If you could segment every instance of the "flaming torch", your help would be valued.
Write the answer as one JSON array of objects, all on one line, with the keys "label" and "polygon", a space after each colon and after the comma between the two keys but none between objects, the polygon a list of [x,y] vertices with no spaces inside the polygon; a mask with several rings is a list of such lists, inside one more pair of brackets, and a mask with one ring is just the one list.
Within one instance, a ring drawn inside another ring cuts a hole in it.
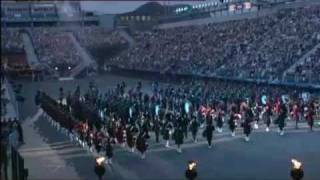
[{"label": "flaming torch", "polygon": [[301,180],[303,178],[304,174],[303,168],[302,167],[302,163],[295,159],[292,159],[291,161],[293,166],[291,170],[291,176],[293,180]]},{"label": "flaming torch", "polygon": [[96,162],[94,170],[99,179],[100,180],[102,179],[102,177],[105,173],[105,169],[104,165],[105,157],[98,157],[100,158],[96,158]]},{"label": "flaming torch", "polygon": [[186,169],[185,175],[188,180],[192,180],[196,179],[197,175],[196,166],[197,165],[195,161],[189,161],[187,171]]}]

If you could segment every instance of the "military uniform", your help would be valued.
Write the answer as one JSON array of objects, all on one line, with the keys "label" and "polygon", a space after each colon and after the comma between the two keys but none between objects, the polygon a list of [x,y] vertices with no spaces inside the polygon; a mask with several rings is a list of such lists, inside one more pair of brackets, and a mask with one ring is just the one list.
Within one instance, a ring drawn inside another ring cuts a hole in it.
[{"label": "military uniform", "polygon": [[116,133],[116,137],[117,141],[119,144],[123,144],[124,142],[124,131],[123,133],[124,130],[122,126],[120,126],[117,131]]},{"label": "military uniform", "polygon": [[223,123],[223,112],[220,111],[219,110],[218,115],[215,120],[216,120],[217,128],[218,126],[218,131],[221,132],[222,131]]},{"label": "military uniform", "polygon": [[192,135],[194,141],[196,142],[197,138],[196,138],[199,126],[200,126],[197,120],[195,118],[191,121],[190,128]]},{"label": "military uniform", "polygon": [[133,132],[132,131],[133,127],[129,127],[126,129],[126,133],[127,143],[128,147],[132,150],[130,151],[135,151],[133,150],[134,146],[135,143],[134,140]]},{"label": "military uniform", "polygon": [[167,123],[163,125],[162,134],[163,132],[163,138],[166,142],[166,147],[169,147],[170,133],[172,131],[172,127],[173,128],[171,123]]},{"label": "military uniform", "polygon": [[111,142],[111,141],[112,140],[108,139],[105,147],[105,151],[107,159],[107,164],[108,162],[111,163],[111,160],[113,156],[113,148]]},{"label": "military uniform", "polygon": [[234,136],[236,125],[236,118],[237,120],[236,114],[232,112],[230,115],[229,121],[228,122],[230,131],[232,132],[232,136]]},{"label": "military uniform", "polygon": [[215,128],[212,124],[208,124],[206,127],[206,128],[203,133],[203,136],[206,137],[208,144],[209,148],[211,148],[213,133],[213,132],[215,129]]},{"label": "military uniform", "polygon": [[314,120],[314,113],[315,115],[314,111],[314,107],[311,105],[310,107],[309,105],[308,111],[306,117],[306,119],[310,128],[311,132],[313,130]]},{"label": "military uniform", "polygon": [[243,123],[242,122],[243,130],[244,134],[246,135],[245,140],[248,141],[249,141],[249,136],[251,133],[251,123],[253,120],[254,116],[252,111],[251,108],[248,107],[245,111],[245,117],[244,117],[245,119]]},{"label": "military uniform", "polygon": [[179,128],[178,126],[174,133],[175,144],[176,143],[178,147],[178,152],[181,152],[181,144],[183,144],[184,135],[183,134],[183,128],[180,126]]},{"label": "military uniform", "polygon": [[185,138],[188,138],[188,123],[189,121],[187,117],[186,118],[186,114],[182,119],[182,126],[183,134]]},{"label": "military uniform", "polygon": [[143,155],[141,156],[143,160],[145,157],[145,153],[147,149],[148,145],[146,141],[145,135],[142,133],[140,133],[137,138],[136,143],[136,147],[138,151]]},{"label": "military uniform", "polygon": [[265,121],[267,128],[266,126],[266,131],[268,132],[270,127],[272,114],[272,108],[270,104],[271,103],[268,103],[265,108],[265,113],[264,111],[265,117],[264,115],[265,119]]},{"label": "military uniform", "polygon": [[296,126],[296,130],[298,128],[299,116],[299,108],[298,104],[295,104],[293,107],[292,111],[292,115],[294,122],[295,120]]},{"label": "military uniform", "polygon": [[281,104],[279,108],[280,108],[279,113],[279,115],[277,119],[276,123],[278,123],[278,126],[280,131],[280,135],[283,135],[284,134],[284,130],[283,130],[285,126],[285,120],[287,117],[287,109],[285,105],[286,104]]},{"label": "military uniform", "polygon": [[153,129],[155,133],[156,142],[159,143],[159,139],[160,129],[160,125],[159,120],[155,119],[157,120],[154,120],[153,127]]}]

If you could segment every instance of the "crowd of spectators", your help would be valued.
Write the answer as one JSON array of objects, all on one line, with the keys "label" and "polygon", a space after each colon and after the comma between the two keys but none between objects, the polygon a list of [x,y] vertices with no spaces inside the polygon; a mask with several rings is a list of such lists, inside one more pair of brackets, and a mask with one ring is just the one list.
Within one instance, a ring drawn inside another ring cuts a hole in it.
[{"label": "crowd of spectators", "polygon": [[[133,34],[136,44],[118,55],[116,54],[124,47],[116,45],[128,44],[118,31],[114,31],[106,28],[94,26],[86,27],[54,27],[46,28],[42,27],[30,29],[30,32],[35,50],[41,63],[45,63],[60,73],[69,72],[81,62],[81,56],[71,38],[72,33],[82,46],[87,49],[94,58],[109,65],[115,65],[123,68],[159,72],[166,72],[176,74],[187,74],[203,76],[220,76],[277,81],[281,81],[283,73],[298,61],[301,57],[315,46],[320,43],[320,6],[281,10],[274,14],[255,18],[230,21],[226,22],[165,29],[154,29],[150,31],[138,31]],[[299,65],[295,74],[306,81],[318,81],[315,77],[309,78],[305,77],[319,70],[319,53],[315,53],[312,57],[305,59],[304,65]],[[1,43],[2,49],[23,48],[23,44],[20,37],[18,28],[8,28],[2,30]]]},{"label": "crowd of spectators", "polygon": [[58,28],[34,28],[31,32],[30,30],[34,48],[40,62],[48,65],[53,68],[57,71],[62,75],[68,74],[75,66],[81,62],[81,57],[74,44],[69,33],[69,32],[62,31]]},{"label": "crowd of spectators", "polygon": [[80,26],[82,27],[78,27],[42,28],[34,28],[31,32],[34,45],[37,54],[41,63],[46,63],[57,71],[59,71],[60,75],[64,75],[72,70],[75,66],[81,62],[81,55],[78,51],[76,47],[73,43],[71,37],[73,35],[83,47],[89,50],[89,51],[95,48],[100,48],[111,46],[115,44],[125,44],[126,42],[124,38],[116,31],[112,31],[112,30],[101,27],[93,26],[86,27]]},{"label": "crowd of spectators", "polygon": [[283,72],[296,62],[307,52],[320,42],[320,15],[319,6],[315,7],[295,10],[287,10],[283,11],[284,15],[278,16],[278,22],[264,33],[260,36],[260,40],[250,43],[248,48],[252,51],[249,53],[245,53],[244,57],[246,63],[236,65],[235,69],[240,69],[240,72],[247,73],[246,77],[255,78],[269,78],[272,80],[280,80]]},{"label": "crowd of spectators", "polygon": [[294,75],[296,79],[297,78],[298,81],[302,81],[304,82],[309,81],[317,83],[320,83],[320,78],[319,74],[320,70],[320,48],[317,48],[315,52],[310,54],[309,56],[304,59],[303,60],[302,62],[297,65],[294,71]]},{"label": "crowd of spectators", "polygon": [[124,52],[119,56],[111,59],[110,64],[119,66],[124,68],[154,71],[163,71],[181,74],[189,74],[205,76],[210,76],[217,75],[233,77],[249,78],[271,80],[279,80],[283,72],[296,62],[301,56],[320,42],[320,15],[319,6],[291,9],[282,10],[275,14],[252,19],[246,19],[198,26],[180,27],[142,32],[136,32],[135,35],[137,45]]},{"label": "crowd of spectators", "polygon": [[72,29],[72,31],[75,35],[81,45],[82,46],[88,50],[88,51],[96,61],[98,65],[102,65],[105,63],[106,59],[108,59],[115,56],[120,52],[126,49],[128,45],[128,43],[124,37],[118,32],[120,31],[115,31],[109,28],[99,27],[95,26],[92,26],[88,27],[83,27],[75,29]]},{"label": "crowd of spectators", "polygon": [[75,29],[73,29],[73,31],[79,41],[84,47],[89,48],[102,46],[106,46],[120,43],[121,44],[125,44],[126,40],[120,35],[118,31],[114,31],[110,29],[96,26],[90,26],[88,27],[83,27]]},{"label": "crowd of spectators", "polygon": [[[36,55],[38,56],[40,63],[48,65],[49,67],[58,72],[60,76],[64,76],[71,72],[73,68],[81,62],[81,56],[71,38],[71,35],[76,35],[74,36],[84,48],[88,49],[91,54],[98,54],[93,50],[103,51],[104,48],[111,49],[109,48],[115,45],[124,45],[128,42],[120,35],[118,31],[114,31],[110,29],[96,26],[82,26],[80,27],[45,27],[23,28],[3,28],[1,31],[1,46],[2,52],[6,51],[15,52],[23,50],[23,43],[21,35],[21,31],[28,32],[32,40]],[[97,53],[100,54],[107,54],[105,50],[104,53]]]},{"label": "crowd of spectators", "polygon": [[6,52],[10,51],[17,52],[23,51],[24,46],[22,40],[20,32],[18,28],[1,28],[1,50],[2,52]]}]

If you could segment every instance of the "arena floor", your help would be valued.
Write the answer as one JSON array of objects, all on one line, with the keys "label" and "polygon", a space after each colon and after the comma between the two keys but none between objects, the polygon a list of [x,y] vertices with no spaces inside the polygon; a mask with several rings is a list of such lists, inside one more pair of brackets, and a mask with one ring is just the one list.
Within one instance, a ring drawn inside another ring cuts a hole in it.
[{"label": "arena floor", "polygon": [[[104,179],[184,179],[184,173],[188,160],[196,160],[198,163],[198,169],[199,179],[257,179],[261,180],[266,179],[282,180],[289,179],[290,163],[291,158],[296,158],[303,162],[306,180],[313,180],[319,179],[320,175],[320,130],[318,126],[315,132],[311,132],[306,128],[295,130],[288,125],[288,130],[284,136],[281,138],[275,130],[265,134],[262,129],[252,134],[251,141],[247,143],[243,141],[241,134],[232,139],[228,134],[217,135],[212,149],[208,149],[203,140],[196,144],[188,143],[182,147],[184,153],[178,154],[174,148],[167,149],[160,145],[151,144],[150,152],[148,152],[145,160],[142,160],[139,155],[120,148],[116,148],[112,166],[108,166]],[[59,87],[63,87],[66,93],[69,90],[73,91],[77,85],[81,85],[82,93],[88,86],[90,78],[76,81],[61,81],[26,83],[22,82],[23,86],[23,94],[26,100],[20,107],[21,117],[25,120],[23,124],[26,144],[21,147],[20,151],[25,159],[25,164],[29,169],[29,179],[96,179],[93,169],[94,167],[94,159],[93,155],[74,144],[69,142],[67,137],[52,127],[49,122],[41,117],[39,117],[40,113],[34,104],[34,97],[38,89],[44,90],[50,95],[58,97]],[[109,87],[113,87],[119,82],[123,80],[127,82],[128,86],[134,85],[138,80],[108,75],[94,79],[99,89],[103,90]],[[152,83],[147,81],[141,81],[144,83]]]}]

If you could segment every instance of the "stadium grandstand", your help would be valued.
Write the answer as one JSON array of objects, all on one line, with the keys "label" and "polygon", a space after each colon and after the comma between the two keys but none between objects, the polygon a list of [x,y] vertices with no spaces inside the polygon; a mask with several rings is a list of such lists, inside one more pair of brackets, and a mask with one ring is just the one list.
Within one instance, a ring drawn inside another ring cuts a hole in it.
[{"label": "stadium grandstand", "polygon": [[[312,74],[320,67],[317,62],[316,51],[308,57],[303,57],[318,45],[320,41],[319,27],[319,5],[306,5],[302,2],[296,2],[297,7],[291,7],[282,1],[227,1],[215,1],[201,2],[191,5],[177,4],[179,5],[161,4],[154,2],[148,3],[131,12],[118,15],[114,17],[116,26],[112,29],[99,26],[99,16],[95,15],[87,17],[88,12],[82,11],[79,2],[65,3],[44,3],[26,2],[20,3],[2,2],[2,13],[1,22],[3,26],[1,31],[2,37],[2,48],[5,52],[24,51],[28,49],[33,52],[24,53],[28,61],[42,70],[47,69],[45,74],[51,74],[55,77],[67,77],[76,76],[85,69],[90,71],[94,69],[92,65],[98,62],[100,68],[113,66],[134,70],[143,70],[174,74],[194,75],[209,77],[221,77],[276,82],[283,82],[318,83],[320,78]],[[303,76],[303,78],[296,77],[296,73]]]}]

